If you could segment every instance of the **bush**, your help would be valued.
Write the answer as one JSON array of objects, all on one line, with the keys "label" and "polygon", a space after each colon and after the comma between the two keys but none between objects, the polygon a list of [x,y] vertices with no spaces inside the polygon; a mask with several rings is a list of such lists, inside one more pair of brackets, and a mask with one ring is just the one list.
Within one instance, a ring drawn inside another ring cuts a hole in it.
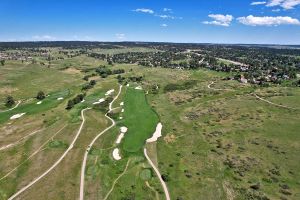
[{"label": "bush", "polygon": [[12,96],[8,96],[6,99],[5,105],[6,107],[10,107],[14,105],[15,103],[15,101],[13,97]]},{"label": "bush", "polygon": [[45,93],[43,91],[39,91],[36,97],[38,100],[43,100],[45,97]]}]

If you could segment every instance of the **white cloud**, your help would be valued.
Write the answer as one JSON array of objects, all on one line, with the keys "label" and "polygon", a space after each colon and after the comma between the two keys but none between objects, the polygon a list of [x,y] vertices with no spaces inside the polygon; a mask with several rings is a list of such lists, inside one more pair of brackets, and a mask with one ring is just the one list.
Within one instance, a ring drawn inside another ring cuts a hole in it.
[{"label": "white cloud", "polygon": [[297,6],[300,5],[300,0],[269,0],[269,2],[267,4],[268,8],[269,7],[279,6],[287,10],[289,9],[293,9]]},{"label": "white cloud", "polygon": [[150,9],[144,8],[139,8],[132,11],[137,12],[139,12],[151,14],[154,14],[154,11]]},{"label": "white cloud", "polygon": [[175,17],[174,16],[166,15],[155,15],[158,17],[165,19],[175,19]]},{"label": "white cloud", "polygon": [[45,35],[39,36],[41,35],[36,35],[32,37],[34,40],[45,41],[57,40],[55,39],[57,38],[49,35]]},{"label": "white cloud", "polygon": [[280,12],[282,10],[280,9],[273,9],[272,12]]},{"label": "white cloud", "polygon": [[282,16],[272,17],[268,16],[258,17],[251,15],[250,15],[246,17],[240,17],[236,19],[241,23],[245,25],[254,26],[270,26],[287,25],[300,25],[300,21],[298,19],[292,18],[288,16]]},{"label": "white cloud", "polygon": [[115,33],[116,38],[120,40],[126,39],[125,38],[125,34],[121,33],[117,33],[116,35]]},{"label": "white cloud", "polygon": [[164,12],[168,12],[172,13],[172,9],[168,8],[164,8],[163,10]]},{"label": "white cloud", "polygon": [[252,2],[251,5],[263,5],[267,3],[266,1],[255,1],[257,2]]},{"label": "white cloud", "polygon": [[228,15],[216,14],[211,14],[207,16],[215,20],[211,21],[205,21],[202,23],[206,24],[222,26],[224,26],[228,27],[231,23],[233,19],[234,19],[232,15]]},{"label": "white cloud", "polygon": [[162,24],[159,26],[164,27],[168,27],[168,25],[166,24]]}]

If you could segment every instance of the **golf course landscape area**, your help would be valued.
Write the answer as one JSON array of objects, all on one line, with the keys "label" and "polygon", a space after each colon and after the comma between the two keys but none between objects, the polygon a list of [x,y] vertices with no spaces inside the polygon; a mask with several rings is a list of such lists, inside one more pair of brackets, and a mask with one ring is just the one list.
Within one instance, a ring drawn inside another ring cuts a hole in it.
[{"label": "golf course landscape area", "polygon": [[[51,42],[0,43],[0,53],[5,60],[0,68],[0,199],[56,199],[150,200],[154,200],[249,199],[271,200],[276,199],[300,199],[300,73],[299,62],[300,50],[270,47],[240,47],[236,45],[229,47],[196,44],[148,43]],[[222,55],[224,60],[217,60],[220,49],[248,57],[239,58],[235,60],[246,64],[229,62],[227,52]],[[262,58],[255,64],[251,63],[251,55],[255,51],[261,52]],[[271,59],[278,64],[276,71],[265,61]],[[278,61],[290,56],[290,64],[283,70],[286,61]],[[276,51],[277,58],[269,58],[269,51]]]}]

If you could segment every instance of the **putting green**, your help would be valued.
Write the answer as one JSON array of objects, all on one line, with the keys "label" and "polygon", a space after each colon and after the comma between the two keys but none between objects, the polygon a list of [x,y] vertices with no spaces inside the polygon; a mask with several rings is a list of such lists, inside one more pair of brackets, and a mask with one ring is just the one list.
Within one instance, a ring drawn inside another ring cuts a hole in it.
[{"label": "putting green", "polygon": [[124,111],[124,125],[129,129],[125,136],[123,140],[122,147],[126,152],[134,153],[140,151],[144,145],[146,140],[147,139],[152,136],[152,135],[155,130],[156,126],[159,121],[157,114],[153,111],[147,102],[145,95],[143,90],[137,90],[133,88],[128,88],[126,92],[125,98]]}]

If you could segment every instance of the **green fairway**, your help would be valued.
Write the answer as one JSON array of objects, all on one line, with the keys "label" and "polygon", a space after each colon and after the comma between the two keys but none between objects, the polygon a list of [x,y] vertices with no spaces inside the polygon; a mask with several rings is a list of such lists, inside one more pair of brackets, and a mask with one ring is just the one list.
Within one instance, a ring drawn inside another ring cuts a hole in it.
[{"label": "green fairway", "polygon": [[137,90],[132,88],[128,88],[125,97],[124,125],[129,129],[123,141],[123,150],[130,152],[136,152],[140,150],[143,146],[147,138],[151,137],[159,120],[156,114],[147,103],[144,92],[143,90]]},{"label": "green fairway", "polygon": [[51,93],[50,92],[49,97],[45,98],[39,106],[37,103],[39,101],[35,100],[31,101],[33,102],[26,104],[22,104],[21,102],[20,106],[12,110],[5,112],[0,113],[0,123],[2,123],[8,120],[9,120],[10,117],[16,114],[22,113],[26,113],[26,115],[29,115],[34,114],[40,112],[46,111],[57,106],[59,104],[63,102],[56,99],[61,97],[64,98],[68,97],[70,94],[69,90],[64,90],[55,93]]}]

